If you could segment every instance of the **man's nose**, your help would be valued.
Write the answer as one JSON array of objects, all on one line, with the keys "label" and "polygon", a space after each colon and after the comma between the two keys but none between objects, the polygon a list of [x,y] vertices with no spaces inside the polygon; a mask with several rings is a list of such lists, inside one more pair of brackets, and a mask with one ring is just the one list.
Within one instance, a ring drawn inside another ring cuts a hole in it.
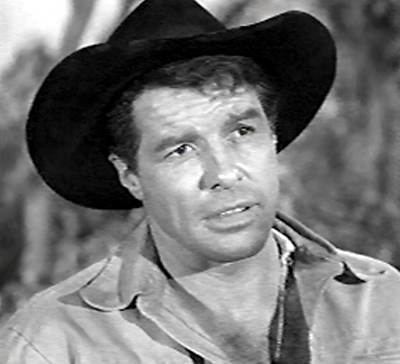
[{"label": "man's nose", "polygon": [[203,174],[200,183],[200,189],[207,189],[211,190],[224,189],[228,189],[232,187],[243,178],[243,174],[240,168],[238,167],[236,158],[230,153],[222,148],[219,150],[208,151],[203,157]]}]

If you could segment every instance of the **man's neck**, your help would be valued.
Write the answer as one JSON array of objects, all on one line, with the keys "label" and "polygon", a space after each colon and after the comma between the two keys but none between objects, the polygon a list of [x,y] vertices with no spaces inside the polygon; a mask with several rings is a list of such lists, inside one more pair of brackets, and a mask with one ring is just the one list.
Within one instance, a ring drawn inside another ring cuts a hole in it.
[{"label": "man's neck", "polygon": [[[175,256],[163,253],[162,248],[159,252],[161,260],[168,272],[173,276],[175,281],[189,293],[200,301],[218,316],[225,316],[231,320],[243,324],[259,321],[260,316],[266,317],[271,316],[275,308],[279,282],[280,268],[278,248],[271,233],[263,248],[254,256],[234,262],[214,264],[203,270],[195,270],[186,274],[182,274],[182,266]],[[187,273],[188,267],[184,266]]]},{"label": "man's neck", "polygon": [[[234,262],[209,265],[206,269],[199,269],[200,265],[195,264],[191,261],[189,267],[196,268],[190,273],[182,274],[183,270],[176,256],[165,254],[158,248],[161,261],[167,271],[172,275],[174,283],[171,287],[179,287],[179,291],[183,290],[203,305],[202,312],[208,312],[207,316],[195,310],[192,305],[185,305],[179,304],[173,314],[185,317],[186,322],[196,321],[214,343],[226,351],[230,363],[255,363],[268,362],[269,355],[268,348],[268,333],[278,300],[280,275],[281,271],[278,248],[271,232],[263,248],[254,256]],[[188,265],[184,265],[187,273]],[[181,292],[177,296],[182,297]]]}]

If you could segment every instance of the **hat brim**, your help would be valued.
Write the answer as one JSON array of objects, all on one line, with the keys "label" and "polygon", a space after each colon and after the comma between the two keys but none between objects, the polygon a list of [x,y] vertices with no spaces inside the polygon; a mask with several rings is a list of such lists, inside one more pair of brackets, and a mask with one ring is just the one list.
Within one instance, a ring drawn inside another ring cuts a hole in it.
[{"label": "hat brim", "polygon": [[300,12],[288,12],[259,23],[243,27],[176,39],[136,40],[122,47],[106,43],[92,46],[79,50],[63,60],[53,69],[40,87],[31,109],[27,124],[27,139],[29,152],[38,171],[47,184],[64,198],[83,206],[99,209],[129,209],[141,206],[141,202],[133,198],[125,188],[120,185],[116,171],[108,160],[108,142],[105,134],[106,112],[115,98],[131,80],[144,73],[168,63],[204,55],[239,55],[252,58],[267,74],[271,74],[278,84],[279,92],[278,116],[276,126],[278,152],[282,150],[296,138],[312,119],[324,100],[332,84],[335,75],[336,53],[334,42],[325,26],[308,14]]}]

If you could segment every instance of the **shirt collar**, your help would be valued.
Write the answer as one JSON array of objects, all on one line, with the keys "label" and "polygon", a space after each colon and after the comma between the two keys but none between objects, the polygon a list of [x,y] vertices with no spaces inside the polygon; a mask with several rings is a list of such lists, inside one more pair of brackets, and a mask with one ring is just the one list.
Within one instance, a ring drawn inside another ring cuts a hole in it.
[{"label": "shirt collar", "polygon": [[[117,251],[106,260],[104,265],[94,277],[78,291],[85,304],[102,311],[112,311],[125,309],[131,305],[139,295],[148,296],[155,300],[161,300],[167,281],[167,275],[163,268],[148,229],[146,218],[135,229],[126,243],[122,243]],[[281,252],[290,253],[295,263],[295,269],[304,285],[304,290],[312,292],[306,295],[312,300],[322,288],[326,280],[333,277],[343,283],[354,284],[363,283],[375,275],[373,273],[357,270],[350,266],[341,255],[339,250],[327,241],[297,221],[278,211],[273,228],[274,236]],[[314,301],[307,305],[311,307],[316,306]]]},{"label": "shirt collar", "polygon": [[91,307],[104,311],[112,311],[125,309],[131,304],[138,295],[153,295],[154,293],[162,290],[165,284],[166,276],[160,268],[159,259],[149,234],[147,223],[144,218],[134,230],[127,241],[121,243],[117,251],[110,256],[97,274],[86,284],[79,291],[81,298]]},{"label": "shirt collar", "polygon": [[322,262],[328,262],[338,265],[340,274],[334,277],[338,281],[347,284],[354,284],[366,282],[382,274],[381,266],[377,267],[369,264],[363,265],[355,265],[349,262],[345,256],[344,251],[335,247],[334,245],[295,219],[281,212],[277,212],[274,224],[274,228],[281,232],[285,236],[292,241],[295,246],[294,258],[299,268],[310,268],[315,266]]}]

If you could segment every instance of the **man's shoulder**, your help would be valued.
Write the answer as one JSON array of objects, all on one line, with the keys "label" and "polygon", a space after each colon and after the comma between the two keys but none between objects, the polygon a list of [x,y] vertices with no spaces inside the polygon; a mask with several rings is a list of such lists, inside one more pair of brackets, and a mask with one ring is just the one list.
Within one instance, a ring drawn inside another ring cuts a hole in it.
[{"label": "man's shoulder", "polygon": [[93,279],[102,269],[107,259],[103,259],[89,266],[66,279],[48,288],[33,295],[27,302],[23,304],[4,326],[18,330],[24,330],[24,327],[30,327],[34,330],[39,328],[43,322],[51,322],[57,316],[61,315],[63,310],[72,305],[66,304],[66,299],[68,302],[75,301],[77,307],[80,305],[78,293],[80,289]]},{"label": "man's shoulder", "polygon": [[320,319],[325,323],[320,326],[328,327],[332,331],[338,328],[343,338],[338,340],[344,345],[353,341],[354,351],[359,357],[361,362],[365,357],[365,363],[374,357],[378,360],[384,357],[399,359],[400,330],[400,318],[399,314],[400,300],[400,274],[396,268],[384,261],[364,255],[338,249],[338,253],[345,265],[345,270],[349,272],[347,276],[352,276],[358,279],[342,279],[346,274],[334,277],[327,286],[319,307]]},{"label": "man's shoulder", "polygon": [[[105,264],[105,259],[88,267],[66,279],[32,296],[7,322],[2,325],[0,332],[0,362],[5,362],[38,363],[50,362],[49,357],[55,357],[67,348],[68,325],[72,322],[82,321],[86,317],[82,309],[83,305],[79,297],[78,290],[95,277]],[[56,361],[64,364],[64,359]],[[67,355],[62,354],[63,357],[67,358]]]},{"label": "man's shoulder", "polygon": [[363,319],[364,325],[371,324],[371,333],[375,326],[375,332],[378,332],[377,327],[383,325],[382,332],[386,330],[389,324],[397,333],[400,333],[400,319],[398,313],[398,308],[400,305],[400,274],[398,270],[388,263],[378,259],[348,251],[338,250],[338,253],[341,257],[345,266],[345,271],[351,272],[346,276],[353,276],[357,279],[342,279],[346,274],[334,277],[326,292],[331,302],[342,302],[338,305],[344,308],[343,304],[349,305],[351,308],[349,312],[353,312],[353,320],[358,315],[365,315]]},{"label": "man's shoulder", "polygon": [[367,281],[374,278],[383,278],[384,280],[389,279],[394,283],[400,284],[400,273],[395,267],[388,263],[376,258],[369,256],[341,249],[337,249],[338,253],[346,264],[359,276]]}]

